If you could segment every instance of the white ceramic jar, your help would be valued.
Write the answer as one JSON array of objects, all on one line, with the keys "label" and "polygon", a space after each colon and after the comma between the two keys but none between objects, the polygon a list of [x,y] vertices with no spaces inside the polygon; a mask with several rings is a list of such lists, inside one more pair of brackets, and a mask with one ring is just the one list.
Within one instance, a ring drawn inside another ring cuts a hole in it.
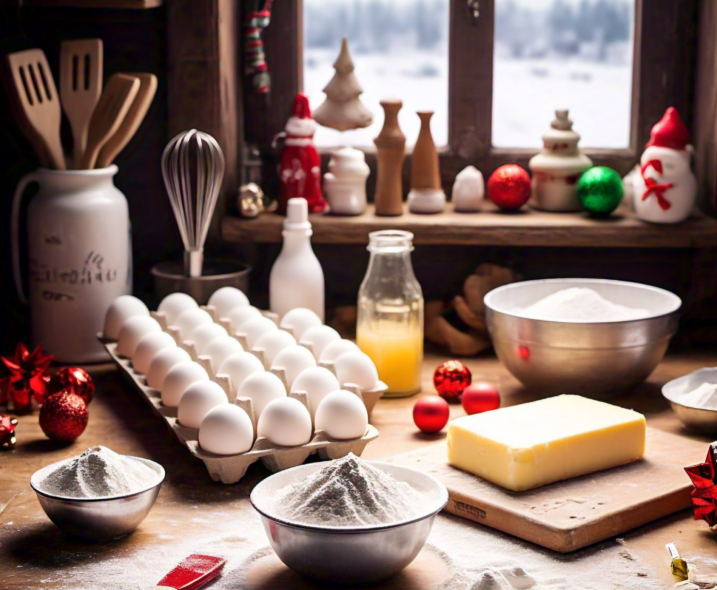
[{"label": "white ceramic jar", "polygon": [[366,163],[364,153],[354,148],[344,147],[334,152],[329,162],[329,171],[324,176],[324,191],[330,206],[331,213],[341,215],[361,215],[366,209],[367,204],[366,191],[366,180],[369,174],[369,167]]}]

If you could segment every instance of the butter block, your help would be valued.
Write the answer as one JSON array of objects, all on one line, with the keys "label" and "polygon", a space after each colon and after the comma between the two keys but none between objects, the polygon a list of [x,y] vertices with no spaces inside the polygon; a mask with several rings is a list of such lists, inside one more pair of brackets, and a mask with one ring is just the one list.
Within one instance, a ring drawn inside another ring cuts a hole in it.
[{"label": "butter block", "polygon": [[642,457],[645,450],[646,423],[643,414],[602,402],[574,395],[562,395],[551,398],[456,419],[449,424],[447,442],[449,463],[455,466],[510,490],[521,491],[632,462]]}]

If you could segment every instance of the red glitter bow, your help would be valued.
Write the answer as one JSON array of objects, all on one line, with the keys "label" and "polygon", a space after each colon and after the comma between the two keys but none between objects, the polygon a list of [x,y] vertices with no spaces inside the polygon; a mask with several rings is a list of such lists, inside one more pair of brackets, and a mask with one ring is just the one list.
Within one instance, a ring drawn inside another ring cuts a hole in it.
[{"label": "red glitter bow", "polygon": [[695,487],[691,494],[694,516],[695,520],[704,519],[710,527],[717,525],[717,484],[716,480],[717,468],[717,442],[710,444],[705,462],[684,468]]},{"label": "red glitter bow", "polygon": [[664,197],[664,192],[674,186],[672,183],[666,183],[660,184],[653,178],[645,176],[645,172],[649,167],[653,167],[659,174],[663,173],[662,161],[653,158],[641,167],[641,174],[647,188],[641,197],[644,202],[653,193],[657,199],[659,206],[665,211],[671,208],[671,203]]},{"label": "red glitter bow", "polygon": [[54,358],[52,354],[45,354],[41,344],[30,353],[24,343],[18,343],[14,356],[8,357],[0,357],[1,361],[11,374],[0,381],[0,403],[6,403],[12,401],[15,411],[20,412],[30,409],[33,394],[42,398],[44,395],[50,378],[45,373]]}]

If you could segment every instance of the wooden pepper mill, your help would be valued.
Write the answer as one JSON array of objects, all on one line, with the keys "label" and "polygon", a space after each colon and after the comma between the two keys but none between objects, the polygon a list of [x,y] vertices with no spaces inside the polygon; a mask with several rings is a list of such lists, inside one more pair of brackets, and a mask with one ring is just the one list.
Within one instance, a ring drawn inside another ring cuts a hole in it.
[{"label": "wooden pepper mill", "polygon": [[398,124],[398,113],[402,106],[402,100],[386,100],[380,102],[385,114],[384,124],[380,133],[374,140],[377,150],[378,170],[375,197],[375,215],[390,216],[396,216],[403,214],[402,197],[402,169],[405,153],[405,145],[406,139]]},{"label": "wooden pepper mill", "polygon": [[408,197],[409,210],[414,213],[441,213],[445,207],[446,197],[441,185],[438,154],[430,131],[430,120],[434,111],[419,111],[417,113],[421,121],[421,128],[412,154],[411,187]]}]

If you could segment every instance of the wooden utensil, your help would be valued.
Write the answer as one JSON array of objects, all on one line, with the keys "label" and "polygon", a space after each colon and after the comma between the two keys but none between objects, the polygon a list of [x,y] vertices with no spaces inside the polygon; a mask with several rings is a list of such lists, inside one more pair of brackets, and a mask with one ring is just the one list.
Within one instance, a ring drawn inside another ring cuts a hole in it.
[{"label": "wooden utensil", "polygon": [[59,98],[48,62],[42,49],[31,49],[7,55],[7,61],[11,75],[10,87],[16,108],[15,114],[22,129],[30,141],[44,166],[60,170],[66,170],[65,158],[60,138],[61,109]]},{"label": "wooden utensil", "polygon": [[117,132],[138,92],[141,83],[137,77],[124,74],[114,74],[109,80],[92,115],[89,127],[86,151],[79,163],[78,169],[93,169],[100,151],[111,137]]},{"label": "wooden utensil", "polygon": [[109,166],[120,152],[132,138],[141,124],[151,104],[157,89],[157,79],[155,75],[148,73],[127,74],[137,77],[140,81],[140,86],[137,94],[131,106],[117,132],[112,136],[101,150],[96,165],[97,169]]},{"label": "wooden utensil", "polygon": [[79,40],[62,41],[61,45],[60,64],[60,95],[62,106],[71,126],[73,137],[73,163],[80,162],[86,148],[89,123],[102,91],[103,63],[103,45],[101,39],[83,39]]},{"label": "wooden utensil", "polygon": [[196,590],[208,582],[219,574],[226,563],[225,559],[217,557],[197,554],[192,554],[179,563],[176,567],[160,580],[156,588],[166,588],[178,590]]}]

